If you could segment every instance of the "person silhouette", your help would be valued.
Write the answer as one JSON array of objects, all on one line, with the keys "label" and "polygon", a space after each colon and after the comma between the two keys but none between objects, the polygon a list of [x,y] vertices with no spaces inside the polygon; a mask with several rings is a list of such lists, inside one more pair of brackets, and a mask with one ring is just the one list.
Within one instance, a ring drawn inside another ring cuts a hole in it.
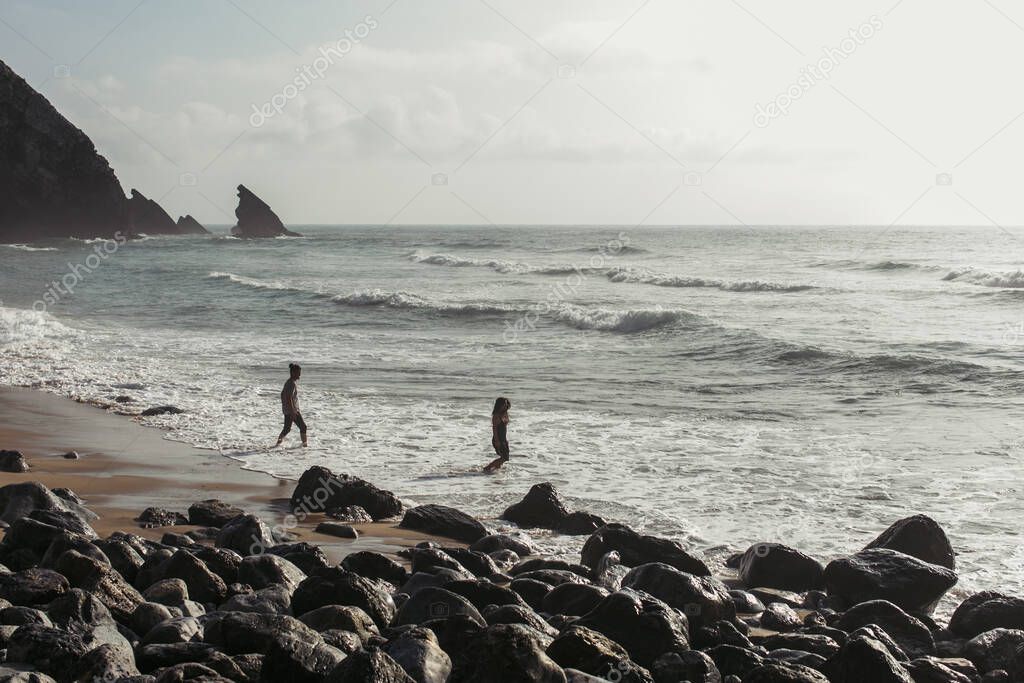
[{"label": "person silhouette", "polygon": [[510,458],[510,449],[507,437],[507,426],[510,420],[508,413],[511,406],[510,401],[504,397],[498,397],[495,402],[491,417],[492,433],[492,445],[499,457],[494,460],[484,468],[484,472],[495,472]]},{"label": "person silhouette", "polygon": [[301,376],[301,367],[293,362],[289,366],[290,377],[284,385],[281,394],[282,408],[284,416],[284,426],[274,447],[281,445],[285,437],[290,431],[293,423],[299,427],[303,447],[308,446],[307,433],[307,426],[302,417],[299,405],[297,383]]}]

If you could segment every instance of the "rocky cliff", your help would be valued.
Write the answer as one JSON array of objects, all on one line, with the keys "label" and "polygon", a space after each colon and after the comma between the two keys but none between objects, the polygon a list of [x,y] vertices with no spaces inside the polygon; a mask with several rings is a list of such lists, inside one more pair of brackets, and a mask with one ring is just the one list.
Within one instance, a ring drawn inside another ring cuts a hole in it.
[{"label": "rocky cliff", "polygon": [[190,215],[185,215],[177,219],[177,229],[179,234],[209,234],[205,227]]},{"label": "rocky cliff", "polygon": [[114,236],[115,231],[128,231],[128,206],[122,187],[106,159],[98,154],[91,140],[57,111],[51,104],[0,60],[0,241],[24,241],[49,237],[80,237]]},{"label": "rocky cliff", "polygon": [[243,185],[238,185],[238,192],[239,204],[235,211],[238,224],[232,228],[232,234],[238,237],[249,238],[270,238],[280,236],[302,236],[286,229],[280,219],[268,205]]}]

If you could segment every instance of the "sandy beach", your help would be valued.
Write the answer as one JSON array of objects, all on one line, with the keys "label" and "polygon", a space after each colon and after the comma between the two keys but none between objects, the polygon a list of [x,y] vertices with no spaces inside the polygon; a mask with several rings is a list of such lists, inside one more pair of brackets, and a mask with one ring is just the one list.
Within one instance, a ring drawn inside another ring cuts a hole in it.
[{"label": "sandy beach", "polygon": [[[296,482],[242,469],[239,463],[217,453],[166,439],[165,431],[140,425],[127,416],[113,414],[95,406],[35,390],[5,387],[0,392],[0,449],[22,451],[31,468],[27,473],[0,473],[0,485],[37,480],[50,488],[67,487],[83,498],[86,506],[100,517],[92,525],[102,537],[114,531],[126,531],[157,540],[166,532],[184,533],[196,527],[184,525],[143,529],[134,519],[148,506],[183,512],[195,501],[215,498],[262,517],[270,526],[284,524],[288,501]],[[382,522],[354,524],[361,536],[355,540],[344,540],[312,531],[326,517],[313,513],[291,530],[301,540],[319,544],[330,559],[337,562],[350,553],[365,550],[391,554],[432,537]],[[79,454],[78,460],[63,457],[70,451]]]}]

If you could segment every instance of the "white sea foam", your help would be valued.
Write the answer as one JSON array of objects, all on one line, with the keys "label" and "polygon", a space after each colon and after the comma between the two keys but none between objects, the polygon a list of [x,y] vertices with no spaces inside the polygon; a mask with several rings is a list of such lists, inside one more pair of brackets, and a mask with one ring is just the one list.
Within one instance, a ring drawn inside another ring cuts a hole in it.
[{"label": "white sea foam", "polygon": [[35,247],[25,244],[16,244],[2,244],[0,246],[21,251],[34,252],[57,251],[59,250],[54,247]]},{"label": "white sea foam", "polygon": [[971,267],[952,270],[943,277],[943,281],[952,281],[963,282],[986,287],[1010,289],[1024,288],[1024,271],[991,272],[975,269]]},{"label": "white sea foam", "polygon": [[745,292],[799,292],[815,289],[815,285],[781,283],[756,280],[728,281],[695,277],[675,276],[639,269],[619,267],[608,270],[607,277],[611,282],[620,283],[645,284],[664,287],[693,288],[716,288],[724,291]]},{"label": "white sea foam", "polygon": [[484,259],[470,258],[441,253],[426,253],[421,250],[409,255],[410,260],[419,263],[452,267],[486,267],[504,274],[545,274],[554,275],[599,272],[601,269],[583,265],[564,264],[548,265],[533,265],[524,263],[491,259]]},{"label": "white sea foam", "polygon": [[619,310],[614,310],[603,308],[589,308],[573,305],[562,305],[550,313],[552,318],[581,330],[595,330],[624,333],[640,332],[668,325],[693,316],[690,312],[675,310],[667,310],[659,308]]}]

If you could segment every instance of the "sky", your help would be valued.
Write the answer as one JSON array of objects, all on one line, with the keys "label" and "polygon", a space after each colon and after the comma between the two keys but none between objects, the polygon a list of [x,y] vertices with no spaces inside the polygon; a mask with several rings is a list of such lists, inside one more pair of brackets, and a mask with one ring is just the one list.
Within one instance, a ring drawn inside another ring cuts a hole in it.
[{"label": "sky", "polygon": [[1024,146],[1024,91],[1016,82],[1024,56],[1024,8],[1008,0],[775,0],[297,0],[288,3],[260,0],[0,0],[0,57],[87,134],[111,163],[126,191],[136,188],[177,216],[188,213],[207,224],[232,224],[236,185],[245,184],[272,206],[287,224],[901,225],[1024,225],[1020,167],[1015,152]]}]

